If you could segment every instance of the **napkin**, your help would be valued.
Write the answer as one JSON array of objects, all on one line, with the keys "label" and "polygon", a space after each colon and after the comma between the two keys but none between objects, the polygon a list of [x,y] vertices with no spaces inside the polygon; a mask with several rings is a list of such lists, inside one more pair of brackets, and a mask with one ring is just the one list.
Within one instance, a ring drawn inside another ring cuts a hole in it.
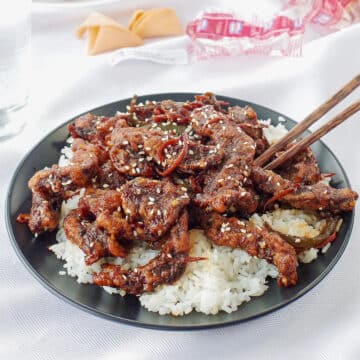
[{"label": "napkin", "polygon": [[189,63],[189,58],[187,49],[189,44],[189,40],[188,36],[178,36],[159,40],[146,44],[143,46],[132,48],[127,48],[121,49],[111,52],[108,56],[108,61],[111,66],[116,65],[121,62],[129,59],[150,61],[162,64],[177,65],[183,65]]}]

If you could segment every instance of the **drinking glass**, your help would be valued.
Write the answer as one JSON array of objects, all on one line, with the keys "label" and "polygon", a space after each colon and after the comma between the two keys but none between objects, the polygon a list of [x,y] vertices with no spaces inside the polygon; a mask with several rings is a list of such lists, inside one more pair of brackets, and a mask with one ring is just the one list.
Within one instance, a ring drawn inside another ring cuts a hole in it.
[{"label": "drinking glass", "polygon": [[0,0],[0,140],[11,137],[19,132],[22,128],[24,124],[24,110],[27,103],[29,94],[30,64],[30,44],[31,22],[31,0]]}]

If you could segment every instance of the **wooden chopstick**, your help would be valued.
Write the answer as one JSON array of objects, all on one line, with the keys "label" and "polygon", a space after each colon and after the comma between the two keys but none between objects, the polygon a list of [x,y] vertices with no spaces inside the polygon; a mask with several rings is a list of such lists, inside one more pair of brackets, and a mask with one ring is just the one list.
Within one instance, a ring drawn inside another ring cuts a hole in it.
[{"label": "wooden chopstick", "polygon": [[[287,133],[281,140],[270,147],[262,154],[254,160],[254,165],[258,166],[262,166],[264,164],[279,151],[285,148],[285,146],[294,140],[314,123],[324,115],[346,97],[357,88],[360,84],[360,74],[359,74],[346,84],[336,93],[326,101],[322,105],[316,109]],[[277,161],[277,166],[281,164]],[[295,155],[294,151],[291,152]]]},{"label": "wooden chopstick", "polygon": [[341,112],[329,121],[314,132],[297,143],[292,147],[286,151],[273,161],[264,167],[265,169],[270,170],[274,169],[286,161],[292,158],[296,154],[322,137],[355,113],[360,110],[360,99],[354,103]]}]

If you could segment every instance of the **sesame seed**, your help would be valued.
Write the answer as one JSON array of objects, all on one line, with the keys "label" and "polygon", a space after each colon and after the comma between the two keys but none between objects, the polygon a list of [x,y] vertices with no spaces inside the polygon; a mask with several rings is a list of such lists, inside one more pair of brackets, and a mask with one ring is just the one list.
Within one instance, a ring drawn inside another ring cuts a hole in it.
[{"label": "sesame seed", "polygon": [[63,187],[64,186],[68,185],[72,183],[72,180],[68,180],[68,181],[62,183]]},{"label": "sesame seed", "polygon": [[103,184],[103,188],[108,188],[110,186],[107,184]]},{"label": "sesame seed", "polygon": [[128,145],[130,143],[126,140],[121,143],[124,145]]},{"label": "sesame seed", "polygon": [[155,198],[154,197],[150,197],[149,195],[149,201],[150,201],[154,202],[155,200]]}]

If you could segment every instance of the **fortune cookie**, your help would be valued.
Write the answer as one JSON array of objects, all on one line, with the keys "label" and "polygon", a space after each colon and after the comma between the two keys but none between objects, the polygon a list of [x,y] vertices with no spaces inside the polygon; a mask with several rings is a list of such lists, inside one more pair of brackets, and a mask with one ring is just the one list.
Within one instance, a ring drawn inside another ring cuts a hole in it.
[{"label": "fortune cookie", "polygon": [[143,38],[158,37],[164,36],[181,35],[183,34],[183,29],[181,24],[174,10],[170,8],[155,8],[157,9],[143,10],[139,10],[134,13],[128,25],[128,29],[139,36]]},{"label": "fortune cookie", "polygon": [[76,32],[77,38],[82,38],[87,30],[88,32],[87,54],[92,55],[119,48],[137,46],[143,43],[142,39],[136,34],[130,31],[112,19],[100,13],[95,12],[89,15],[87,19],[77,28]]}]

